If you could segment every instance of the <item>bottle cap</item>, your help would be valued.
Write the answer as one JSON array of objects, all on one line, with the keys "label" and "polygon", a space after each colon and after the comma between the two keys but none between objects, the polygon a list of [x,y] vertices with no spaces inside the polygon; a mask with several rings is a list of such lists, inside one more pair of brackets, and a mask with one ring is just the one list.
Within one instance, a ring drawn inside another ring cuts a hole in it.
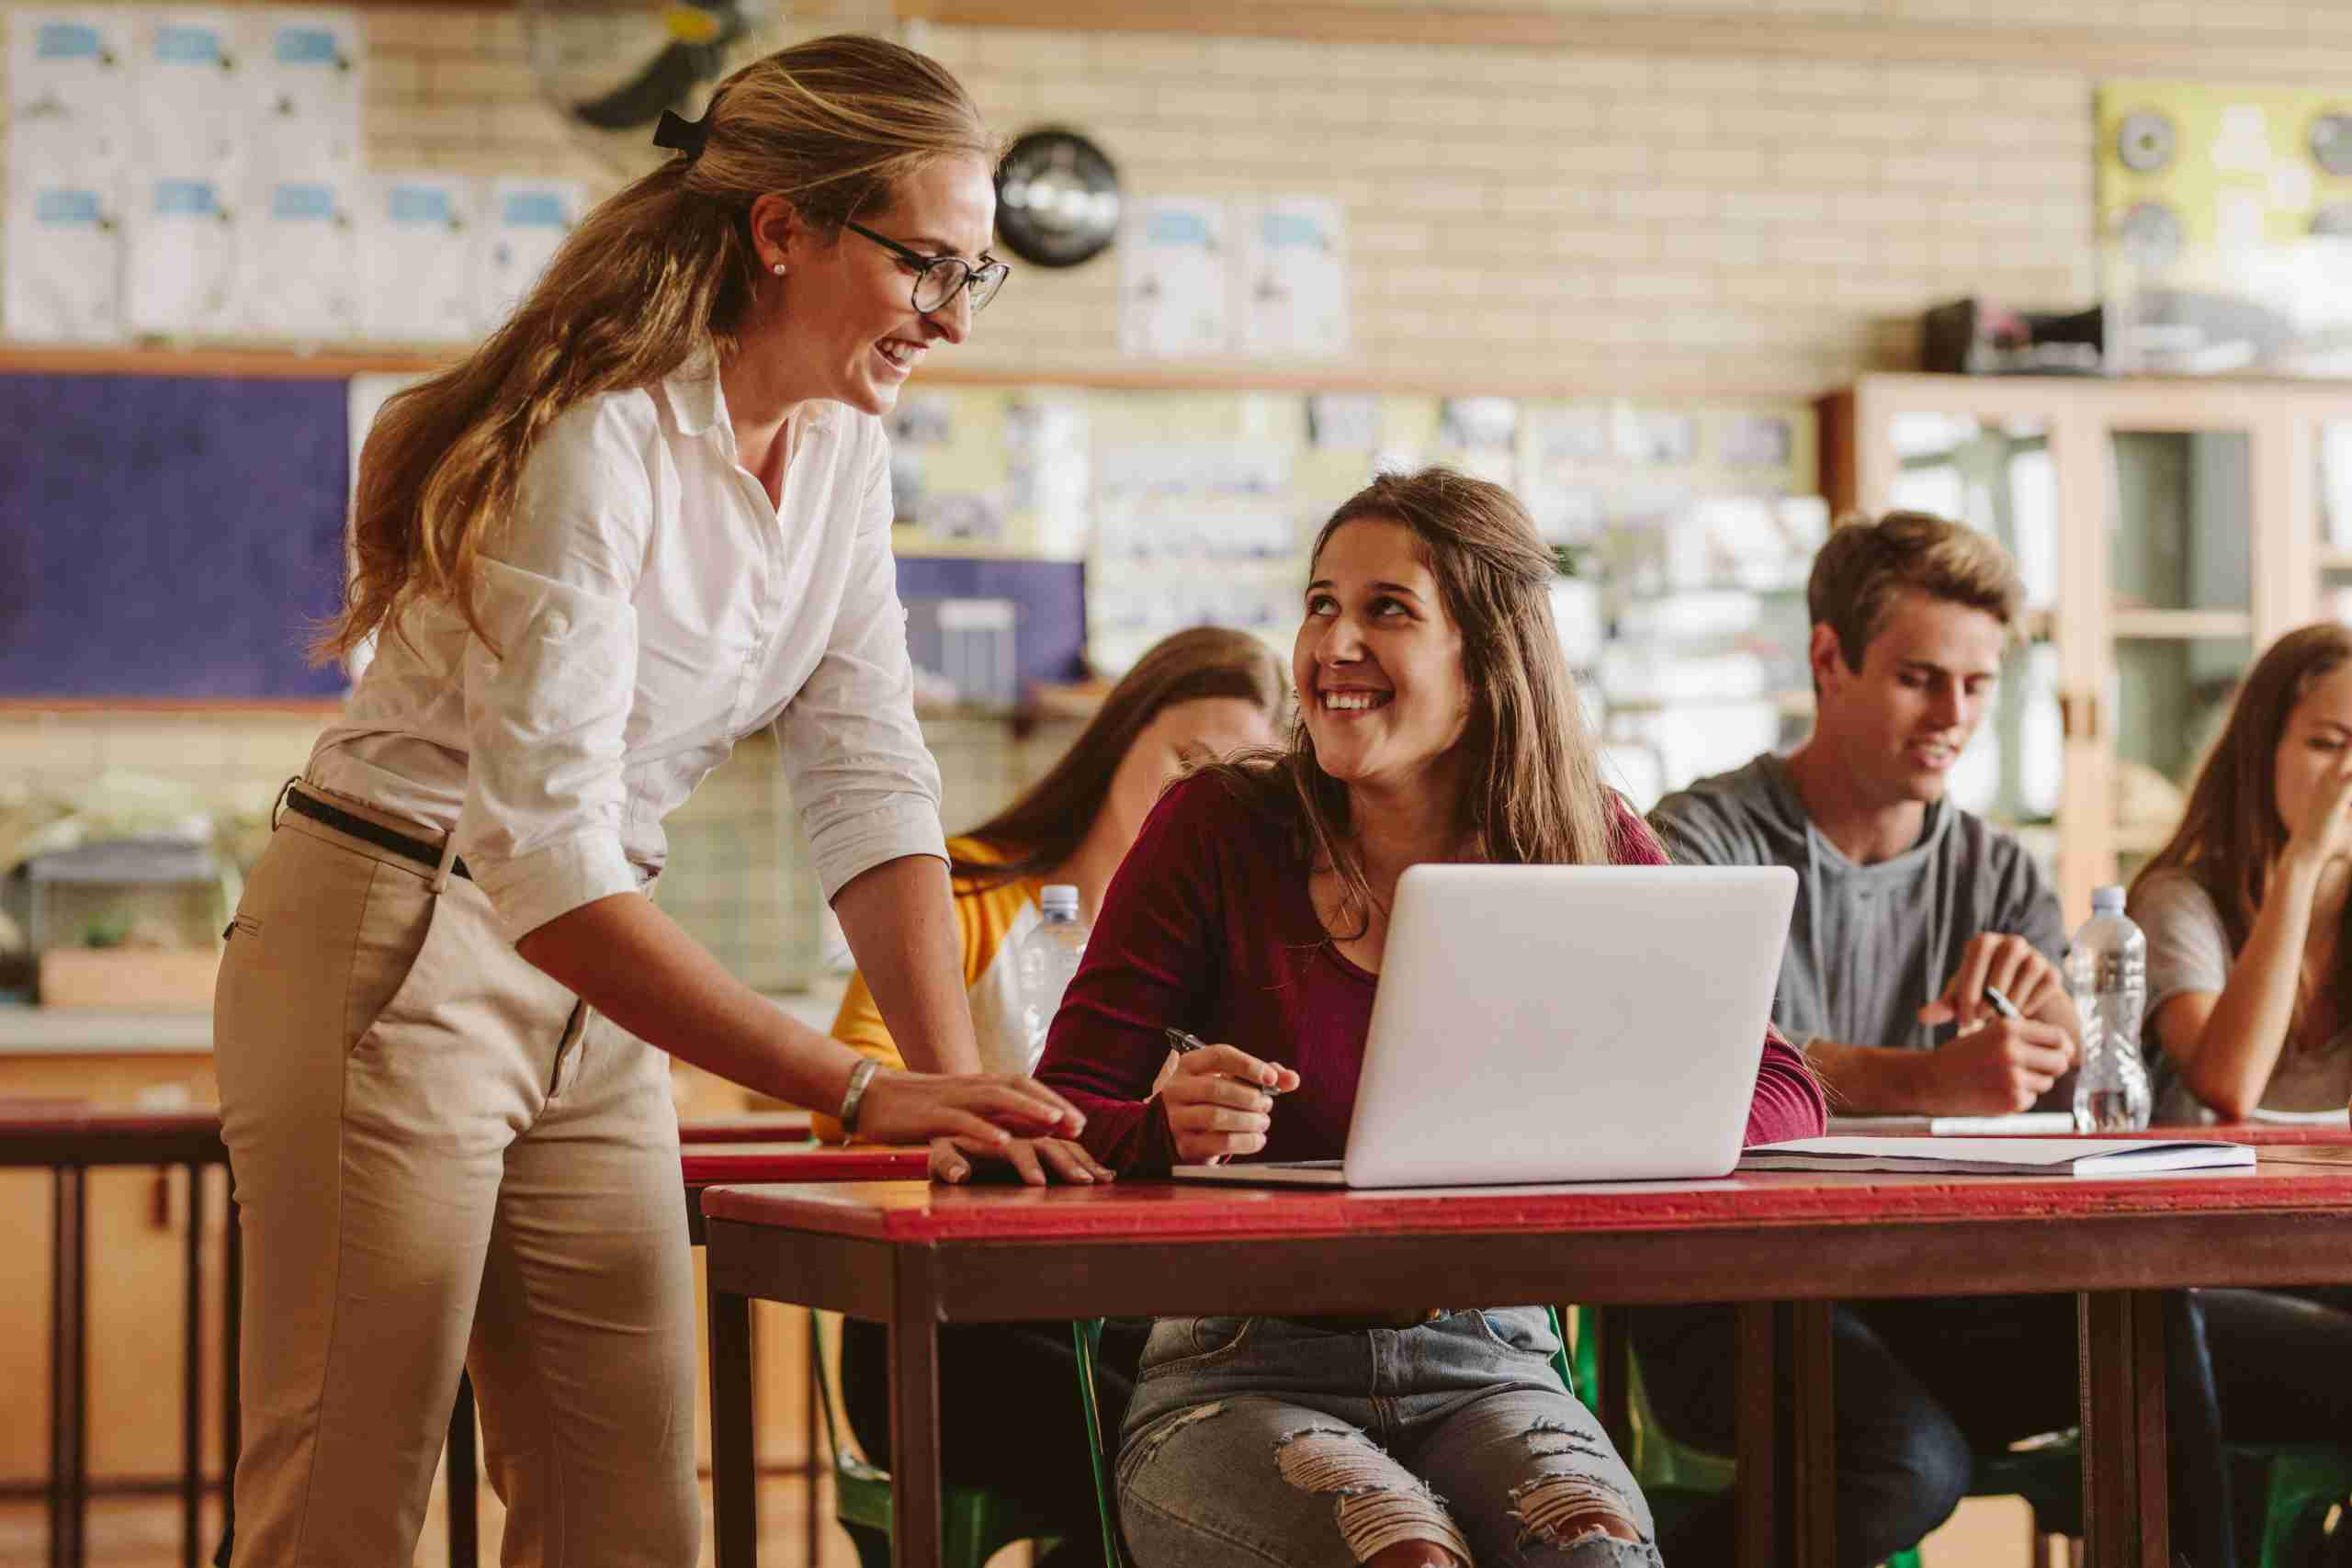
[{"label": "bottle cap", "polygon": [[2094,914],[2121,914],[2125,908],[2125,888],[2120,885],[2110,885],[2095,888],[2092,897],[2091,905]]},{"label": "bottle cap", "polygon": [[1061,915],[1076,918],[1080,912],[1079,889],[1073,885],[1046,885],[1040,891],[1040,905],[1042,911],[1048,916]]}]

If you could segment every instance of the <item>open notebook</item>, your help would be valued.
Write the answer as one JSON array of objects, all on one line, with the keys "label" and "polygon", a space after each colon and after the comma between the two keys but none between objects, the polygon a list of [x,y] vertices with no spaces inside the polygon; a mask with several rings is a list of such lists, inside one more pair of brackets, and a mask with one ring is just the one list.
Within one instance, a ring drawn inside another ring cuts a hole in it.
[{"label": "open notebook", "polygon": [[1893,1171],[1940,1174],[2070,1175],[2079,1177],[2128,1176],[2175,1170],[2254,1166],[2256,1153],[2251,1146],[2217,1141],[2032,1137],[2012,1138],[1950,1136],[1917,1137],[1831,1136],[1756,1145],[1743,1152],[1739,1170]]}]

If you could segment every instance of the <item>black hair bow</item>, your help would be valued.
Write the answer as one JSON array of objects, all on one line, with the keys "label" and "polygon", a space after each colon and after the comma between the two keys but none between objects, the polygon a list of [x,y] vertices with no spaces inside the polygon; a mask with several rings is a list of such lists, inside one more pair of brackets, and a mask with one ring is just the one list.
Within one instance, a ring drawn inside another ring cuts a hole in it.
[{"label": "black hair bow", "polygon": [[701,153],[707,137],[709,118],[707,110],[702,119],[688,121],[669,108],[662,111],[652,140],[655,146],[684,152],[690,160]]}]

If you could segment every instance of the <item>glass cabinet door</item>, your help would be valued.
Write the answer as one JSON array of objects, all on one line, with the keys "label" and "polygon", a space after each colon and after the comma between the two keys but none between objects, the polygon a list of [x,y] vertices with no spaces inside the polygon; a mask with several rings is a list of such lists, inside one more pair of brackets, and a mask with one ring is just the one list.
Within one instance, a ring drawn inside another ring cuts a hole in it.
[{"label": "glass cabinet door", "polygon": [[2317,425],[2315,489],[2320,575],[2317,615],[2352,625],[2352,421],[2327,421]]},{"label": "glass cabinet door", "polygon": [[1910,410],[1893,412],[1886,424],[1894,465],[1883,499],[1889,510],[1918,510],[1965,523],[1998,538],[2016,561],[2025,586],[2027,608],[2022,632],[2005,662],[1993,712],[1954,771],[1949,787],[1956,804],[2014,829],[2055,876],[2065,770],[2061,670],[2054,635],[2060,584],[2059,493],[2050,428],[2045,421]]},{"label": "glass cabinet door", "polygon": [[2110,430],[2108,439],[2107,595],[2113,659],[2108,700],[2112,715],[2095,726],[2112,747],[2110,824],[2119,875],[2126,879],[2169,837],[2203,753],[2224,722],[2238,684],[2254,656],[2253,442],[2246,430]]}]

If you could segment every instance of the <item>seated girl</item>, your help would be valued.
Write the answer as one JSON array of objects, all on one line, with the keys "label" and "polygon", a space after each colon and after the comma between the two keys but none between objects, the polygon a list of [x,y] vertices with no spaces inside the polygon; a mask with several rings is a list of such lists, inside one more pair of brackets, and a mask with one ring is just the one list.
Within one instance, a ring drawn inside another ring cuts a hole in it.
[{"label": "seated girl", "polygon": [[[1276,654],[1247,632],[1201,626],[1159,641],[1122,678],[1057,764],[1017,800],[965,836],[948,840],[967,987],[981,1057],[990,1072],[1028,1074],[1033,1059],[1016,969],[1020,940],[1039,919],[1037,892],[1049,882],[1076,885],[1084,914],[1099,909],[1105,887],[1161,791],[1187,767],[1269,741],[1285,705],[1286,683]],[[1053,1568],[1077,1568],[1102,1561],[1086,1433],[1076,1396],[1074,1352],[1067,1324],[951,1325],[941,1336],[943,1473],[951,1483],[989,1487],[1065,1526]],[[888,1454],[888,1335],[884,1325],[850,1319],[843,1327],[842,1387],[851,1427],[867,1454]],[[831,1033],[892,1067],[901,1061],[870,989],[854,976]],[[1009,1155],[1023,1179],[1109,1178],[1077,1145],[1048,1140],[1014,1145]],[[1097,1372],[1106,1419],[1114,1420],[1129,1396],[1141,1333],[1111,1325]],[[973,1153],[944,1139],[933,1147],[934,1174],[956,1181],[970,1174]],[[1019,1440],[1008,1441],[1005,1411],[1022,1410]],[[820,1114],[820,1134],[838,1139],[839,1123]]]},{"label": "seated girl", "polygon": [[[2352,942],[2346,941],[2352,887],[2352,629],[2332,623],[2304,627],[2279,639],[2246,676],[2222,734],[2199,772],[2179,829],[2134,880],[2127,910],[2146,932],[2148,999],[2143,1047],[2154,1060],[2157,1123],[2245,1120],[2255,1111],[2340,1111],[2352,1096]],[[2230,1443],[2343,1441],[2352,1420],[2352,1294],[2338,1286],[2285,1291],[2200,1290],[2222,1438]],[[2259,1543],[2241,1536],[2237,1561],[2256,1562]]]},{"label": "seated girl", "polygon": [[[1397,877],[1417,862],[1662,863],[1647,827],[1600,782],[1548,606],[1555,563],[1521,504],[1501,487],[1434,468],[1380,479],[1340,507],[1317,539],[1291,669],[1301,711],[1287,748],[1196,773],[1165,795],[1108,891],[1087,956],[1055,1022],[1038,1075],[1085,1110],[1087,1150],[1120,1173],[1227,1157],[1329,1158],[1342,1154]],[[1266,1564],[1657,1563],[1649,1509],[1600,1427],[1546,1363],[1556,1344],[1542,1307],[1430,1310],[1373,1318],[1161,1318],[1151,1330],[1118,1464],[1123,1522],[1139,1568]],[[1792,1051],[1769,1039],[1748,1121],[1750,1142],[1815,1134],[1825,1122],[1820,1090]],[[1155,1093],[1169,1024],[1220,1043],[1185,1054]]]},{"label": "seated girl", "polygon": [[2134,880],[2128,911],[2148,936],[2148,996],[2143,1044],[2156,1059],[2157,1123],[2245,1120],[2254,1110],[2341,1111],[2352,1097],[2352,943],[2344,941],[2352,880],[2352,629],[2332,623],[2307,626],[2278,640],[2246,676],[2224,731],[2198,774],[2180,828]]}]

